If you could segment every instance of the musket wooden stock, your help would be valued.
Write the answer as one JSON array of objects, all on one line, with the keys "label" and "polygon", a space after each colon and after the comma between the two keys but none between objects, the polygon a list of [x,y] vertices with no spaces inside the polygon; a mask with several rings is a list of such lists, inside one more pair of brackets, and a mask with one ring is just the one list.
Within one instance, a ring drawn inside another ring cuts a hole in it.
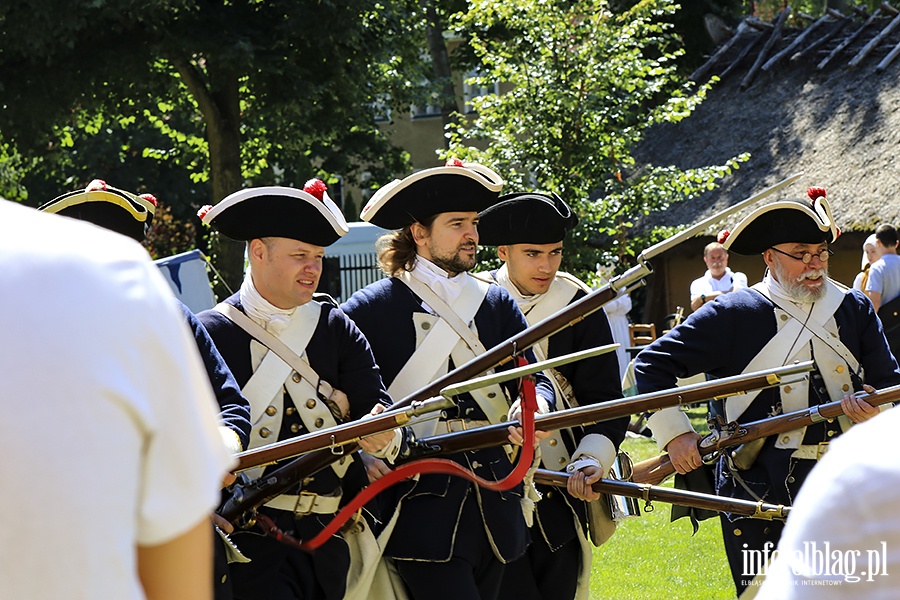
[{"label": "musket wooden stock", "polygon": [[[658,501],[685,506],[743,515],[763,520],[785,519],[790,511],[790,507],[760,502],[755,502],[677,489],[610,479],[601,479],[590,486],[597,492],[642,499],[648,504],[652,501]],[[533,477],[535,482],[563,488],[567,487],[568,473],[538,469]]]},{"label": "musket wooden stock", "polygon": [[443,398],[433,398],[420,403],[413,403],[407,410],[384,412],[378,415],[342,424],[319,431],[292,438],[236,454],[238,465],[234,472],[238,472],[252,468],[272,464],[284,459],[314,451],[328,449],[337,456],[344,452],[342,446],[356,441],[364,437],[388,431],[405,425],[414,417],[456,406],[453,401]]},{"label": "musket wooden stock", "polygon": [[[802,374],[812,369],[812,360],[802,363],[698,383],[682,387],[579,407],[537,416],[535,420],[536,429],[548,431],[594,423],[668,407],[690,404],[783,384],[783,378]],[[470,430],[444,434],[419,440],[414,448],[415,456],[431,456],[437,454],[447,454],[501,445],[507,442],[507,427],[511,425],[518,426],[517,420]]]},{"label": "musket wooden stock", "polygon": [[[799,429],[826,420],[834,419],[844,414],[839,400],[744,424],[735,423],[726,425],[721,433],[708,435],[698,441],[698,449],[702,457],[730,447],[734,447],[758,439]],[[667,453],[635,464],[633,470],[633,480],[639,483],[658,484],[676,472]],[[855,397],[874,406],[900,401],[900,384],[868,394],[859,394]]]}]

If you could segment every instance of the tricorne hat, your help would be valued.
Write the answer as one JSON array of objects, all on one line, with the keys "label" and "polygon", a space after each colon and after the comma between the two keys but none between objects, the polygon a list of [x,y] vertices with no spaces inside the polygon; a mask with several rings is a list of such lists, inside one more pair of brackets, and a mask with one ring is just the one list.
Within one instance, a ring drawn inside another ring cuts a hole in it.
[{"label": "tricorne hat", "polygon": [[272,186],[243,189],[230,195],[214,206],[204,206],[197,214],[204,222],[231,239],[242,241],[268,237],[284,237],[319,246],[328,246],[350,231],[339,207],[328,196],[325,183],[318,179],[310,179],[302,190],[290,187]]},{"label": "tricorne hat", "polygon": [[830,207],[826,199],[824,188],[811,187],[807,192],[812,202],[789,200],[782,200],[759,207],[741,221],[730,233],[726,231],[720,234],[719,239],[726,249],[742,255],[760,254],[774,245],[785,243],[801,243],[818,244],[823,242],[832,243],[840,236],[840,230],[835,224]]},{"label": "tricorne hat", "polygon": [[104,180],[94,179],[84,189],[63,194],[39,207],[42,212],[57,214],[89,222],[127,236],[138,241],[143,241],[155,213],[156,200],[150,193],[140,196],[109,186]]},{"label": "tricorne hat", "polygon": [[577,225],[578,219],[571,209],[557,194],[525,193],[515,193],[499,197],[499,202],[481,212],[478,225],[479,244],[495,246],[517,244],[549,244],[562,241],[567,233]]},{"label": "tricorne hat", "polygon": [[412,174],[401,180],[395,180],[379,189],[361,211],[361,219],[386,229],[399,229],[437,214],[447,212],[479,212],[497,202],[504,181],[497,173],[487,167],[474,163],[464,163],[455,158],[445,166],[426,169]]}]

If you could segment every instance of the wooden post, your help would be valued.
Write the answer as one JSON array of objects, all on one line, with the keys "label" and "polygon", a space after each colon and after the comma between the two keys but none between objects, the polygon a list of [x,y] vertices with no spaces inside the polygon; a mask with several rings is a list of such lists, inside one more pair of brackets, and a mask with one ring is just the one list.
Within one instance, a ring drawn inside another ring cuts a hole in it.
[{"label": "wooden post", "polygon": [[768,70],[783,59],[785,56],[789,56],[815,31],[826,23],[833,22],[834,18],[830,15],[826,13],[825,15],[816,20],[805,29],[785,48],[770,58],[761,68],[764,72]]},{"label": "wooden post", "polygon": [[900,12],[885,2],[881,6],[882,9],[894,15],[894,17],[887,26],[882,29],[882,31],[866,44],[848,64],[848,68],[854,68],[859,65],[861,61],[885,39],[900,23]]},{"label": "wooden post", "polygon": [[712,57],[691,74],[689,78],[691,81],[700,82],[718,61],[741,37],[748,30],[749,26],[744,18],[740,23],[735,34],[714,53]]},{"label": "wooden post", "polygon": [[876,72],[880,72],[887,68],[890,64],[900,53],[900,43],[898,43],[888,54],[876,67]]},{"label": "wooden post", "polygon": [[765,60],[768,53],[777,41],[780,39],[784,24],[791,11],[791,7],[787,5],[777,18],[774,29],[772,33],[751,68],[745,76],[740,85],[740,89],[743,90],[750,86],[762,64]]},{"label": "wooden post", "polygon": [[808,47],[791,56],[790,61],[795,61],[819,48],[833,38],[851,22],[851,19],[838,11],[828,8],[825,12],[838,22],[836,27],[813,43]]},{"label": "wooden post", "polygon": [[883,10],[880,6],[857,30],[848,36],[837,46],[832,50],[830,54],[817,65],[817,69],[820,70],[824,68],[830,61],[848,46],[867,28],[878,18],[883,14]]}]

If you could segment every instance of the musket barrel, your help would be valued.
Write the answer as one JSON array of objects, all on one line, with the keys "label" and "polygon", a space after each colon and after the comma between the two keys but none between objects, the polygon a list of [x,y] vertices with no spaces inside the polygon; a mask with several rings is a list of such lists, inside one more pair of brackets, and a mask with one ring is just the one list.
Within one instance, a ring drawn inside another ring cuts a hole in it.
[{"label": "musket barrel", "polygon": [[[718,436],[709,435],[698,441],[698,450],[703,455],[750,442],[754,440],[795,430],[826,420],[833,419],[844,415],[840,400],[827,403],[775,416],[744,424],[730,424],[726,427],[735,431]],[[658,484],[674,473],[675,469],[667,453],[633,464],[633,479],[638,482]],[[874,406],[900,401],[900,384],[867,394],[857,394],[856,397]]]},{"label": "musket barrel", "polygon": [[[729,396],[781,384],[785,378],[796,376],[812,370],[812,360],[801,363],[694,384],[678,388],[573,408],[537,416],[535,420],[535,429],[546,431],[589,424],[668,407],[691,404],[723,396]],[[419,447],[423,455],[444,454],[495,446],[505,443],[508,425],[520,426],[516,420],[465,431],[439,435],[419,440]]]},{"label": "musket barrel", "polygon": [[[790,511],[790,507],[760,502],[756,502],[677,489],[610,479],[601,479],[591,485],[594,491],[602,493],[643,499],[647,503],[654,500],[672,504],[743,515],[755,518],[768,520],[777,519],[781,520],[786,518]],[[537,469],[534,476],[534,482],[566,488],[569,475],[563,472]]]}]

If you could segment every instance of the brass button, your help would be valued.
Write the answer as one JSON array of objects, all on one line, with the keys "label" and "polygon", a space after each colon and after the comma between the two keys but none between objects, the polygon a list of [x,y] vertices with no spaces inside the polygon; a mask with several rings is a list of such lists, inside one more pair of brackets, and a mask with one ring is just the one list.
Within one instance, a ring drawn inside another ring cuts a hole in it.
[{"label": "brass button", "polygon": [[546,491],[545,497],[549,498],[553,496],[553,491],[548,491],[547,493]]},{"label": "brass button", "polygon": [[734,535],[739,537],[740,536],[742,535],[742,531],[738,528],[735,528],[733,531]]},{"label": "brass button", "polygon": [[487,395],[487,397],[492,399],[496,397],[496,392],[489,392]]},{"label": "brass button", "polygon": [[221,583],[225,583],[227,579],[227,574],[225,575],[223,575],[221,579]]},{"label": "brass button", "polygon": [[836,372],[841,373],[844,371],[844,366],[842,365],[838,365],[836,368]]},{"label": "brass button", "polygon": [[265,428],[260,429],[259,434],[261,437],[266,438],[270,436],[271,434],[271,430],[267,428],[263,427]]},{"label": "brass button", "polygon": [[306,408],[311,409],[313,409],[316,405],[316,400],[311,398],[307,400],[305,404]]},{"label": "brass button", "polygon": [[782,440],[783,443],[788,443],[790,440],[790,436],[787,436],[787,435],[783,437]]},{"label": "brass button", "polygon": [[271,405],[267,407],[265,411],[268,416],[274,416],[277,412],[277,407]]},{"label": "brass button", "polygon": [[316,428],[320,428],[322,427],[324,423],[324,419],[320,418],[316,419],[316,420],[314,424]]},{"label": "brass button", "polygon": [[295,383],[299,383],[301,381],[301,377],[299,373],[295,371],[292,375],[292,379]]},{"label": "brass button", "polygon": [[295,423],[290,426],[290,431],[293,433],[295,433],[299,432],[300,428],[300,425],[296,423]]},{"label": "brass button", "polygon": [[508,415],[501,415],[500,420],[501,422],[505,422],[508,421]]},{"label": "brass button", "polygon": [[285,413],[288,415],[292,415],[296,412],[296,408],[292,406],[285,408]]},{"label": "brass button", "polygon": [[780,317],[782,321],[787,321],[789,317],[785,314],[782,314]]},{"label": "brass button", "polygon": [[555,438],[551,438],[548,442],[551,447],[555,447],[557,444],[558,443],[556,439]]},{"label": "brass button", "polygon": [[836,435],[836,431],[832,430],[828,430],[827,432],[827,436],[830,437],[834,437],[832,436]]},{"label": "brass button", "polygon": [[565,466],[567,463],[567,459],[564,457],[560,457],[558,460],[558,461],[561,466]]},{"label": "brass button", "polygon": [[763,531],[764,534],[769,534],[770,530],[770,528],[769,527],[765,527]]},{"label": "brass button", "polygon": [[346,456],[342,456],[339,460],[339,464],[342,465],[344,465],[347,459],[347,457]]},{"label": "brass button", "polygon": [[423,330],[427,330],[430,329],[431,325],[429,322],[423,322],[421,325],[421,326]]},{"label": "brass button", "polygon": [[842,390],[846,392],[847,391],[849,391],[850,386],[848,385],[850,384],[845,384],[842,386]]},{"label": "brass button", "polygon": [[792,476],[791,476],[786,479],[787,483],[793,483],[795,482],[795,478]]},{"label": "brass button", "polygon": [[788,385],[784,387],[784,393],[790,393],[792,389],[792,387]]}]

